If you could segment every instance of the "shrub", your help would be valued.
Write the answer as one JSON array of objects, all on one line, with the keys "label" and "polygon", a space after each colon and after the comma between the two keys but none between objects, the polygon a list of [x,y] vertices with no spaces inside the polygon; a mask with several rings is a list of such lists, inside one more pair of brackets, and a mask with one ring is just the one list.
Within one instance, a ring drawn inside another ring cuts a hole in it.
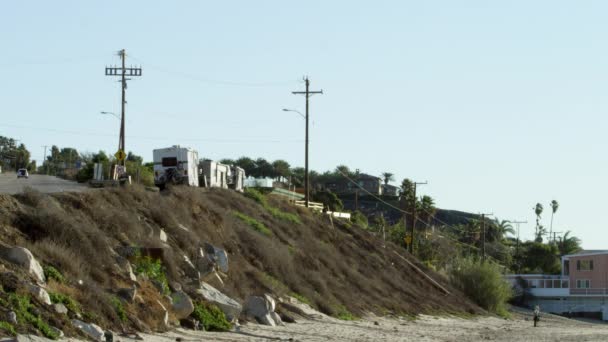
[{"label": "shrub", "polygon": [[122,302],[119,298],[115,297],[112,297],[111,300],[112,305],[114,308],[121,322],[126,322],[128,318],[124,306]]},{"label": "shrub", "polygon": [[312,306],[312,304],[310,300],[304,296],[299,294],[295,292],[292,292],[290,295],[295,298],[299,301],[301,302]]},{"label": "shrub", "polygon": [[80,306],[78,302],[70,297],[70,296],[58,293],[54,293],[50,292],[49,295],[50,298],[52,303],[59,303],[65,305],[67,309],[75,313],[80,313]]},{"label": "shrub", "polygon": [[301,224],[302,223],[298,216],[294,214],[284,212],[277,208],[271,206],[267,201],[266,197],[259,191],[248,187],[245,191],[245,197],[252,199],[261,205],[275,218],[285,221],[297,224]]},{"label": "shrub", "polygon": [[162,264],[160,260],[156,260],[148,256],[143,257],[137,256],[135,260],[135,272],[138,274],[142,274],[146,276],[151,280],[156,281],[161,284],[163,294],[170,294],[168,283],[165,272],[165,269]]},{"label": "shrub", "polygon": [[244,222],[248,224],[255,230],[263,234],[268,236],[272,235],[272,231],[268,228],[262,223],[251,217],[236,211],[234,213],[235,216]]},{"label": "shrub", "polygon": [[476,260],[472,258],[464,258],[456,260],[449,271],[450,282],[456,287],[463,291],[467,296],[483,308],[487,310],[498,314],[502,316],[507,316],[506,303],[512,296],[512,291],[510,285],[504,280],[500,271],[499,265],[491,262],[484,262]]},{"label": "shrub", "polygon": [[17,316],[18,322],[26,322],[32,325],[38,330],[46,337],[52,339],[56,339],[59,337],[58,333],[53,330],[47,323],[42,320],[39,316],[35,315],[30,311],[33,307],[30,302],[29,297],[16,294],[17,293],[10,293],[9,296],[11,307],[15,312]]},{"label": "shrub", "polygon": [[351,215],[351,219],[350,217],[351,222],[364,228],[367,228],[368,226],[368,220],[366,216],[359,211],[354,211]]},{"label": "shrub", "polygon": [[227,331],[231,329],[232,325],[226,318],[224,314],[217,306],[206,303],[197,303],[193,312],[192,317],[201,322],[206,332],[207,331]]},{"label": "shrub", "polygon": [[49,265],[47,265],[43,267],[45,277],[48,279],[53,279],[59,283],[64,283],[65,279],[61,273],[54,267]]},{"label": "shrub", "polygon": [[336,318],[343,320],[350,321],[358,319],[343,306],[339,306],[337,309]]},{"label": "shrub", "polygon": [[0,321],[0,330],[6,331],[5,332],[8,334],[12,336],[16,336],[16,332],[14,327],[13,326],[13,325],[8,322],[4,321]]}]

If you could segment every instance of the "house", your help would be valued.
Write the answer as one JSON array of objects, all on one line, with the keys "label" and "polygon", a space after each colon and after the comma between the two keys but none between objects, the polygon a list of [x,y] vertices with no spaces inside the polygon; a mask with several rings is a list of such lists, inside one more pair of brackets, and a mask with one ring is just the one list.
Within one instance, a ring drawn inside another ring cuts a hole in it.
[{"label": "house", "polygon": [[347,179],[342,179],[332,182],[326,183],[325,188],[339,195],[350,194],[354,194],[358,189],[360,197],[368,194],[379,195],[383,195],[383,183],[382,178],[362,173],[359,173],[351,178],[358,184],[353,184],[353,182]]},{"label": "house", "polygon": [[563,256],[561,260],[562,266],[562,275],[524,274],[520,275],[515,274],[505,276],[517,291],[527,291],[532,297],[527,304],[531,306],[539,305],[542,311],[567,315],[587,315],[600,317],[604,320],[608,320],[608,250],[586,250],[577,253]]},{"label": "house", "polygon": [[392,196],[397,197],[399,196],[401,192],[401,188],[393,185],[387,184],[382,184],[382,191],[383,195],[388,196]]}]

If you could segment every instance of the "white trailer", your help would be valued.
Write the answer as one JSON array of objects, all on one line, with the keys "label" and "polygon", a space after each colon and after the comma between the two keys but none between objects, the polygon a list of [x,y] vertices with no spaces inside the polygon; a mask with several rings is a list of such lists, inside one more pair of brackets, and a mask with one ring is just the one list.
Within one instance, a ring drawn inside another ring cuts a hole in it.
[{"label": "white trailer", "polygon": [[198,152],[191,148],[176,145],[171,147],[158,149],[153,150],[154,173],[155,185],[162,189],[168,184],[182,184],[192,186],[199,186]]},{"label": "white trailer", "polygon": [[228,188],[228,181],[232,175],[230,166],[215,161],[209,160],[204,160],[200,163],[201,177],[201,186],[206,187],[211,187]]}]

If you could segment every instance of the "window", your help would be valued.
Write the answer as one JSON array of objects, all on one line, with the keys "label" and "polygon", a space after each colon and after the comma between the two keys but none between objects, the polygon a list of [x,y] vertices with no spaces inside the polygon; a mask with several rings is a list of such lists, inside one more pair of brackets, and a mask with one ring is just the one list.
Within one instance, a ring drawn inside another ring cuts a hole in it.
[{"label": "window", "polygon": [[177,158],[175,157],[169,157],[165,158],[162,158],[162,166],[165,167],[173,167],[177,166]]},{"label": "window", "polygon": [[576,282],[578,290],[579,289],[586,289],[590,288],[590,280],[586,279],[578,279]]},{"label": "window", "polygon": [[593,260],[577,260],[577,270],[582,271],[588,271],[593,270]]}]

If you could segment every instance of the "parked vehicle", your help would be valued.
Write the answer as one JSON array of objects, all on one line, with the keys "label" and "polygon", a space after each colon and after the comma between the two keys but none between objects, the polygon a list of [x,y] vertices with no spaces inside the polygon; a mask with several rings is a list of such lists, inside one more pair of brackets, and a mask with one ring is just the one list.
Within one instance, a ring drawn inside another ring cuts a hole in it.
[{"label": "parked vehicle", "polygon": [[192,148],[182,147],[177,145],[172,147],[153,150],[154,173],[155,181],[155,185],[163,190],[167,184],[183,184],[191,186],[199,186],[198,156],[198,152]]},{"label": "parked vehicle", "polygon": [[17,178],[24,178],[28,179],[29,178],[29,174],[27,170],[28,169],[19,169],[17,172]]},{"label": "parked vehicle", "polygon": [[176,146],[153,150],[153,154],[155,185],[163,190],[167,184],[179,184],[192,186],[228,188],[243,192],[245,179],[245,170],[235,165],[228,165],[210,160],[204,160],[199,162],[197,151],[191,148]]}]

